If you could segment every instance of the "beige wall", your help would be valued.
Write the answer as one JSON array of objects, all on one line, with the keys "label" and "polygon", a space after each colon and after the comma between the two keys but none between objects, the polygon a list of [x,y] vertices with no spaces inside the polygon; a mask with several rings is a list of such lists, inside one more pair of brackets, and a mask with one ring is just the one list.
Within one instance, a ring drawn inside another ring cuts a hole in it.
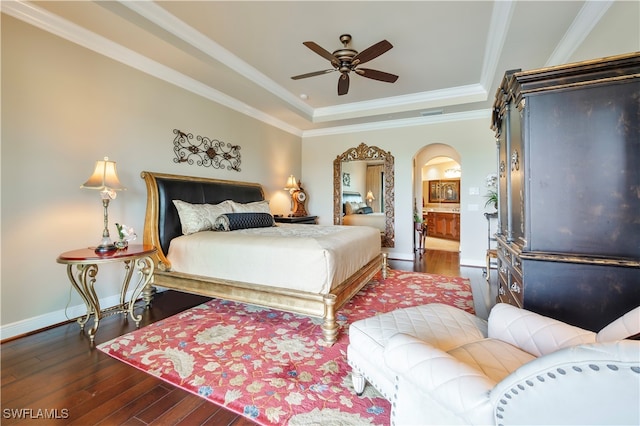
[{"label": "beige wall", "polygon": [[[140,171],[147,170],[263,183],[274,213],[288,213],[290,205],[287,193],[282,190],[289,174],[300,176],[301,142],[299,138],[195,95],[2,14],[2,186],[1,317],[3,338],[65,320],[65,307],[69,305],[68,316],[75,316],[83,312],[81,299],[70,288],[64,266],[56,263],[57,256],[64,251],[97,244],[102,233],[102,206],[98,192],[78,188],[92,173],[95,161],[105,156],[117,162],[119,178],[128,191],[120,192],[109,208],[111,235],[115,233],[115,222],[126,223],[142,233],[146,195]],[[241,172],[223,170],[173,163],[172,139],[174,128],[240,145],[242,158]],[[101,266],[97,286],[100,298],[108,298],[118,293],[121,277],[120,268]]]},{"label": "beige wall", "polygon": [[[413,208],[415,165],[416,157],[423,148],[433,144],[450,145],[460,156],[460,162],[463,171],[461,183],[461,241],[461,263],[469,265],[483,265],[486,248],[486,221],[483,215],[484,195],[467,195],[470,187],[482,187],[487,174],[496,172],[494,133],[489,129],[490,115],[487,110],[481,117],[453,122],[431,123],[426,118],[422,124],[399,128],[365,131],[303,138],[302,149],[303,177],[309,194],[309,212],[318,216],[321,224],[332,224],[332,204],[333,160],[349,148],[364,143],[391,152],[395,159],[395,224],[396,246],[388,251],[391,258],[413,259]],[[479,206],[477,211],[469,211],[474,205]],[[417,169],[419,174],[423,161]]]}]

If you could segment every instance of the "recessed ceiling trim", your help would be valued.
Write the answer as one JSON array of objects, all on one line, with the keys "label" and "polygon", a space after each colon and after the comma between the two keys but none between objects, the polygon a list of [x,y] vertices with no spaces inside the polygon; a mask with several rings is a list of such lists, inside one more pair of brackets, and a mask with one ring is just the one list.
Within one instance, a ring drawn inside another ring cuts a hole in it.
[{"label": "recessed ceiling trim", "polygon": [[315,109],[313,118],[313,122],[322,122],[363,117],[371,115],[395,113],[410,110],[436,108],[456,104],[460,104],[483,101],[487,99],[487,90],[479,84],[473,84],[444,89],[392,97],[382,98],[370,101],[365,101]]},{"label": "recessed ceiling trim", "polygon": [[389,130],[387,129],[410,127],[461,121],[480,119],[490,120],[492,111],[489,109],[478,110],[424,117],[418,117],[403,119],[384,121],[342,126],[320,129],[306,130],[302,132],[302,138],[352,133],[368,131]]},{"label": "recessed ceiling trim", "polygon": [[[142,2],[135,2],[120,0],[120,3],[154,23],[214,59],[231,68],[246,78],[280,98],[301,112],[308,119],[313,122],[322,122],[363,117],[373,114],[383,114],[406,111],[418,108],[429,108],[469,102],[486,101],[486,90],[482,89],[478,92],[477,85],[465,86],[472,87],[471,92],[460,94],[460,88],[445,89],[438,91],[416,93],[411,95],[346,104],[314,109],[286,90],[269,78],[215,42],[167,11],[152,1]],[[439,101],[445,102],[433,104]]]},{"label": "recessed ceiling trim", "polygon": [[488,36],[486,42],[482,69],[480,77],[480,84],[486,88],[491,87],[496,74],[499,61],[511,22],[514,9],[514,2],[510,1],[495,1],[493,7]]},{"label": "recessed ceiling trim", "polygon": [[613,3],[613,0],[606,1],[586,1],[573,21],[571,25],[544,66],[551,66],[563,64],[569,62],[571,56],[575,51],[583,42]]},{"label": "recessed ceiling trim", "polygon": [[120,0],[120,3],[209,56],[232,69],[238,73],[286,102],[311,120],[314,109],[276,83],[271,79],[223,47],[163,8],[152,1],[126,1]]},{"label": "recessed ceiling trim", "polygon": [[221,92],[196,80],[90,31],[27,2],[11,1],[2,1],[2,12],[22,21],[131,67],[234,110],[297,136],[301,136],[301,130]]}]

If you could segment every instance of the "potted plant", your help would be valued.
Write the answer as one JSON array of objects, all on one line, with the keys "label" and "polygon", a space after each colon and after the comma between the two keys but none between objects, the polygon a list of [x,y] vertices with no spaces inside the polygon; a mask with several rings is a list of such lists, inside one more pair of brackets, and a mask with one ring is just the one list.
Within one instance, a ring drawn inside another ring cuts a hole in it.
[{"label": "potted plant", "polygon": [[489,190],[488,194],[485,196],[487,199],[485,204],[485,208],[486,207],[492,206],[497,212],[498,206],[498,194],[496,190]]},{"label": "potted plant", "polygon": [[498,175],[494,173],[488,175],[485,179],[485,185],[488,189],[488,193],[485,196],[487,199],[485,203],[485,208],[492,206],[497,212],[498,208],[498,196],[497,187]]}]

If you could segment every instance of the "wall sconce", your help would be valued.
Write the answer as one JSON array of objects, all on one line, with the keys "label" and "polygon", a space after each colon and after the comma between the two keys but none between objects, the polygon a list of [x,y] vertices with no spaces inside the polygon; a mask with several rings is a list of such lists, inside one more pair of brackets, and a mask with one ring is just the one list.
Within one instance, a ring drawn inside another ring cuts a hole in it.
[{"label": "wall sconce", "polygon": [[366,199],[369,206],[371,206],[372,201],[376,199],[375,198],[371,190],[369,190],[366,195]]},{"label": "wall sconce", "polygon": [[104,228],[100,244],[95,249],[95,253],[102,254],[117,250],[115,244],[111,241],[108,226],[108,207],[110,200],[117,198],[115,191],[127,189],[119,182],[116,170],[116,162],[108,160],[105,156],[103,161],[96,161],[95,169],[93,173],[85,183],[81,185],[81,188],[96,190],[100,191],[102,201],[104,210]]}]

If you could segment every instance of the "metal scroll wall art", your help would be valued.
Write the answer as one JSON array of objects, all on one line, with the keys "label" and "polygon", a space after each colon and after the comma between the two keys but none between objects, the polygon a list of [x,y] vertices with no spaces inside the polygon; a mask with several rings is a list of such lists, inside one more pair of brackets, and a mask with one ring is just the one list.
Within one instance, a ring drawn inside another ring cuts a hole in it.
[{"label": "metal scroll wall art", "polygon": [[217,169],[221,169],[234,170],[240,172],[241,157],[240,152],[241,146],[229,143],[225,143],[216,139],[211,139],[204,136],[196,136],[194,144],[193,138],[193,134],[174,129],[173,132],[176,135],[173,141],[175,158],[174,163],[187,163],[191,165],[195,164],[199,166],[210,167]]}]

